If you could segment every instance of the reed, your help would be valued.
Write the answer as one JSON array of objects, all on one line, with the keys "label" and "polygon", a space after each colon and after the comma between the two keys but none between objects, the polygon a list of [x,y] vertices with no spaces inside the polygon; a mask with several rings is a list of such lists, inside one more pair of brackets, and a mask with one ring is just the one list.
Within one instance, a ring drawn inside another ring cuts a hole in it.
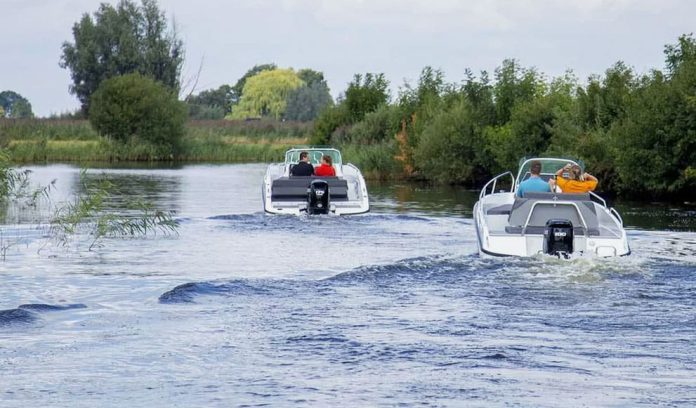
[{"label": "reed", "polygon": [[395,158],[397,154],[395,146],[390,142],[382,142],[384,143],[366,145],[358,144],[346,144],[341,146],[341,150],[344,163],[353,163],[360,169],[365,178],[373,180],[382,180],[399,179],[404,177],[403,169],[400,164]]},{"label": "reed", "polygon": [[12,120],[0,120],[0,148],[8,153],[14,163],[77,162],[152,161],[234,162],[261,162],[281,160],[284,152],[289,146],[306,144],[311,130],[311,123],[273,121],[269,120],[249,121],[209,120],[188,122],[178,155],[174,156],[164,152],[157,146],[136,141],[123,144],[98,135],[86,120],[33,119]]}]

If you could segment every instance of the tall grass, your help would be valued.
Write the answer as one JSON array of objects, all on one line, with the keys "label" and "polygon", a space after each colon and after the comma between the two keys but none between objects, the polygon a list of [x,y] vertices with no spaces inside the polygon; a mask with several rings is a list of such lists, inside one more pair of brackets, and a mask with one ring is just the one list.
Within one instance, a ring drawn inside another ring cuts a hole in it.
[{"label": "tall grass", "polygon": [[358,167],[366,178],[376,180],[396,179],[404,177],[403,170],[400,164],[395,158],[397,154],[397,149],[392,141],[375,144],[348,144],[340,146],[344,163],[353,163]]},{"label": "tall grass", "polygon": [[249,121],[209,120],[191,121],[187,125],[180,152],[177,156],[163,155],[158,146],[134,141],[125,144],[119,143],[98,135],[86,120],[34,119],[0,119],[0,148],[8,153],[15,163],[63,162],[134,161],[166,161],[263,162],[280,160],[289,146],[306,144],[311,130],[311,123],[273,121],[269,120]]}]

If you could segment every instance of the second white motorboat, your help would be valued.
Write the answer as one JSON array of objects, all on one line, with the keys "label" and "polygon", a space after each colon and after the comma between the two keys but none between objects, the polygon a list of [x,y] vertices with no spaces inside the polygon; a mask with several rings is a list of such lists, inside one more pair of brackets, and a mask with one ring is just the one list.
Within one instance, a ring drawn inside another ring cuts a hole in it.
[{"label": "second white motorboat", "polygon": [[[262,189],[263,204],[265,212],[275,214],[328,214],[345,215],[365,213],[369,211],[369,199],[365,181],[359,169],[353,164],[343,164],[340,151],[333,148],[313,147],[300,147],[287,150],[284,163],[270,164],[264,177]],[[308,152],[311,165],[319,165],[323,155],[330,156],[336,173],[336,177],[298,176],[291,176],[291,168],[298,164],[301,152]]]},{"label": "second white motorboat", "polygon": [[[572,160],[556,158],[534,158],[522,160],[516,177],[510,172],[503,173],[490,180],[483,188],[473,210],[480,254],[484,256],[533,256],[537,254],[547,254],[568,257],[572,254],[589,255],[604,257],[622,256],[631,254],[622,218],[616,210],[607,206],[606,201],[594,193],[578,194],[568,194],[560,192],[538,193],[526,193],[524,197],[518,197],[516,193],[520,183],[530,177],[530,166],[534,160],[542,163],[541,178],[546,181],[555,176],[556,172],[567,164],[578,164]],[[496,191],[507,180],[511,181],[509,189]]]}]

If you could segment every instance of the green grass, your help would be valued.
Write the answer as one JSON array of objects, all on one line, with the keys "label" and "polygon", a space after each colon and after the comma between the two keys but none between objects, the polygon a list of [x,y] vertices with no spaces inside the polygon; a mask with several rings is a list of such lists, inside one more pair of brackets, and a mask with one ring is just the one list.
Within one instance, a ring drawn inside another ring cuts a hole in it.
[{"label": "green grass", "polygon": [[365,145],[352,144],[340,146],[344,163],[354,163],[361,171],[366,178],[375,180],[399,179],[404,177],[404,172],[400,164],[395,158],[396,154],[396,150],[392,143],[384,142],[386,143]]},{"label": "green grass", "polygon": [[162,155],[156,146],[140,143],[119,144],[98,135],[86,120],[27,119],[23,120],[11,119],[0,119],[0,148],[8,153],[14,163],[80,162],[151,161],[230,162],[264,162],[281,160],[288,147],[295,145],[306,144],[312,127],[311,123],[269,121],[230,121],[226,120],[208,121],[192,121],[187,124],[180,152],[176,157]]},{"label": "green grass", "polygon": [[[241,163],[254,162],[271,162],[282,161],[286,150],[292,146],[308,144],[312,128],[311,123],[273,121],[269,120],[251,121],[208,120],[204,121],[189,121],[179,154],[175,157],[163,156],[158,147],[144,143],[116,143],[97,134],[86,120],[38,119],[0,119],[0,148],[7,153],[13,162],[19,164],[65,162],[85,163],[92,162],[135,162],[158,161]],[[399,161],[395,160],[396,151],[391,141],[379,144],[362,145],[352,144],[340,146],[345,162],[351,162],[358,166],[368,179],[392,179],[404,177]]]}]

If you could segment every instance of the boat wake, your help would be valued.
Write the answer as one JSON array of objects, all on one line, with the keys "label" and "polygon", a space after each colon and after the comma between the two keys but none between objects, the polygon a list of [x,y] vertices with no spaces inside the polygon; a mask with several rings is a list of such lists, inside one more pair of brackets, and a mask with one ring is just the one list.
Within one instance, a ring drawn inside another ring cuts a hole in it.
[{"label": "boat wake", "polygon": [[23,304],[14,309],[2,310],[0,312],[0,327],[16,325],[29,324],[36,322],[39,318],[39,313],[48,312],[61,311],[65,310],[86,308],[85,304],[56,305],[44,304]]}]

